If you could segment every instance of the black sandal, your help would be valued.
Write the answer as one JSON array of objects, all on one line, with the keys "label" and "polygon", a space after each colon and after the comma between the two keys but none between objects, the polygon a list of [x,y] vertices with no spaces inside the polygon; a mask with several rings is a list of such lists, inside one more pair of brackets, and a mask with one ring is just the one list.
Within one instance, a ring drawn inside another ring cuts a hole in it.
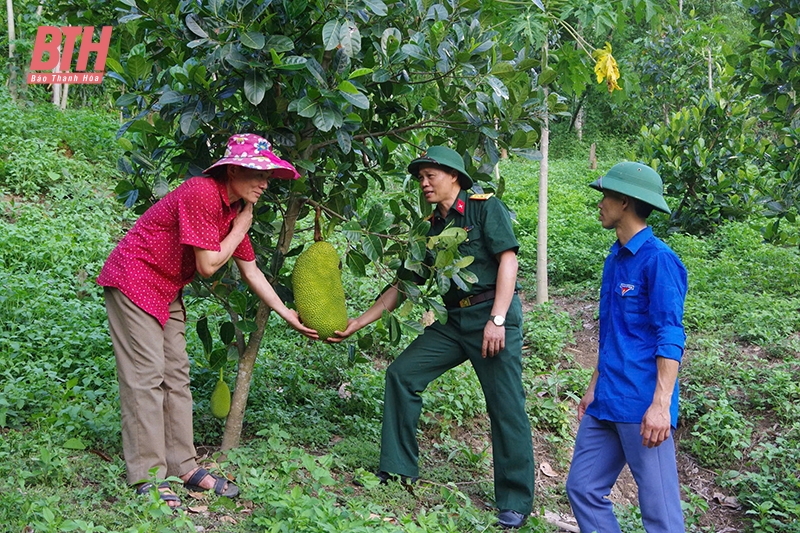
[{"label": "black sandal", "polygon": [[[178,496],[171,492],[163,492],[158,490],[160,499],[169,505],[169,502],[177,502],[178,506],[170,506],[171,509],[180,509],[182,503]],[[153,487],[153,483],[147,482],[137,486],[135,490],[136,494],[140,495],[147,494]],[[170,489],[170,484],[165,481],[158,485],[158,489]]]},{"label": "black sandal", "polygon": [[[188,490],[195,492],[202,492],[213,489],[206,489],[198,484],[207,476],[211,476],[215,480],[215,484],[213,488],[214,492],[219,496],[225,496],[231,498],[238,496],[239,492],[239,488],[232,482],[223,477],[217,476],[200,467],[188,480],[184,482],[184,487]],[[227,488],[224,487],[227,482]]]}]

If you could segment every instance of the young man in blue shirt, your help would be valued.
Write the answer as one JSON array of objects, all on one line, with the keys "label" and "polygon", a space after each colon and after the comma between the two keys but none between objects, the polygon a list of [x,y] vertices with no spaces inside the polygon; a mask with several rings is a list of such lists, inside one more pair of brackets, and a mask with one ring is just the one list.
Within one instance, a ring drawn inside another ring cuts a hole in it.
[{"label": "young man in blue shirt", "polygon": [[572,462],[566,486],[568,497],[582,533],[617,533],[621,531],[607,497],[626,462],[637,483],[643,525],[647,533],[684,533],[684,527],[673,437],[678,415],[678,372],[684,348],[683,310],[687,287],[687,272],[679,258],[668,246],[655,237],[645,221],[653,209],[669,213],[663,194],[662,180],[654,170],[641,163],[624,162],[616,165],[605,175],[589,185],[604,193],[599,205],[599,219],[605,229],[614,229],[618,238],[605,261],[600,298],[600,332],[598,362],[586,392],[578,406],[579,428]]}]

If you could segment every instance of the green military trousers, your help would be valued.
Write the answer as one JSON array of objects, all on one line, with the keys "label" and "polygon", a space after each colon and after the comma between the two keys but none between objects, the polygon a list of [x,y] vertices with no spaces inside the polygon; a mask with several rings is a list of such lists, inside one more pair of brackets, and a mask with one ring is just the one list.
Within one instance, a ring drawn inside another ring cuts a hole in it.
[{"label": "green military trousers", "polygon": [[532,511],[535,471],[530,424],[525,409],[525,395],[521,379],[522,317],[521,303],[515,294],[506,318],[506,346],[496,357],[482,359],[481,352],[484,327],[489,319],[492,303],[488,301],[470,307],[450,310],[447,324],[437,322],[426,328],[425,332],[414,340],[387,369],[381,445],[380,470],[408,476],[418,476],[418,447],[416,432],[422,406],[421,392],[438,376],[468,360],[473,365],[482,387],[491,424],[494,471],[495,498],[498,509],[511,509],[527,515]]}]

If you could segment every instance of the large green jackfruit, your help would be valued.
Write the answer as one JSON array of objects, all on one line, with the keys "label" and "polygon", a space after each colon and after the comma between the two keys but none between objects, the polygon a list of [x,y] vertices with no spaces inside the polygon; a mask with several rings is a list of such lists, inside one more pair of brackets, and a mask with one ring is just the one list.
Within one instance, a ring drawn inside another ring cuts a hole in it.
[{"label": "large green jackfruit", "polygon": [[305,325],[317,331],[321,340],[335,336],[334,331],[345,331],[348,321],[344,292],[341,280],[340,262],[337,252],[331,244],[324,241],[314,243],[297,258],[292,273],[292,282],[296,306],[301,319]]},{"label": "large green jackfruit", "polygon": [[219,379],[216,384],[211,396],[210,406],[212,415],[218,418],[224,418],[229,414],[231,405],[231,392],[225,380]]}]

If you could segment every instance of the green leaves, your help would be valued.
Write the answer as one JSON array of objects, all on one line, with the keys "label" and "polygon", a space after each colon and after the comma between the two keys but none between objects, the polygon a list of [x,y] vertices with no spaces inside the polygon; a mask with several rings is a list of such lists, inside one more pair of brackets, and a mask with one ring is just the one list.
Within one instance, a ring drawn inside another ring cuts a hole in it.
[{"label": "green leaves", "polygon": [[657,125],[642,130],[640,147],[644,160],[656,169],[664,182],[666,195],[676,197],[671,222],[674,227],[693,233],[705,233],[716,227],[724,220],[741,220],[753,213],[757,207],[755,200],[760,194],[759,187],[766,183],[757,168],[748,166],[748,161],[759,156],[763,149],[757,142],[755,132],[747,129],[756,126],[751,120],[750,101],[742,102],[728,99],[723,92],[708,92],[700,97],[695,104],[671,115],[668,128]]},{"label": "green leaves", "polygon": [[[323,26],[322,33],[322,39],[325,50],[332,50],[336,48],[341,48],[349,57],[353,57],[361,51],[361,34],[358,28],[353,21],[345,19],[343,20],[333,20],[329,21]],[[380,0],[375,0],[381,4]]]},{"label": "green leaves", "polygon": [[261,72],[253,70],[244,78],[244,92],[247,99],[251,104],[256,105],[260,104],[264,98],[266,91],[272,87],[272,81],[269,79]]},{"label": "green leaves", "polygon": [[198,36],[202,38],[208,38],[208,34],[200,25],[200,19],[197,14],[192,13],[186,16],[185,21],[186,27],[193,33]]},{"label": "green leaves", "polygon": [[245,47],[251,48],[255,50],[259,50],[263,49],[266,43],[265,37],[262,33],[254,31],[250,31],[252,32],[247,32],[241,35],[240,41]]},{"label": "green leaves", "polygon": [[[527,49],[505,42],[482,18],[478,1],[463,3],[457,10],[445,4],[388,4],[385,0],[331,1],[320,11],[320,4],[302,0],[287,2],[210,0],[201,4],[183,3],[171,8],[168,16],[157,9],[141,10],[129,4],[119,15],[139,17],[124,26],[136,46],[109,65],[119,85],[113,97],[132,119],[119,130],[128,143],[123,164],[127,178],[117,192],[127,205],[136,206],[153,200],[189,173],[196,173],[221,156],[229,132],[247,129],[267,135],[277,153],[292,162],[304,175],[299,181],[275,183],[269,202],[261,202],[250,235],[258,254],[274,263],[265,266],[280,286],[283,252],[275,252],[284,198],[306,196],[331,211],[330,231],[341,229],[351,242],[343,262],[358,276],[371,271],[370,262],[387,273],[402,266],[429,281],[425,288],[407,287],[412,303],[433,309],[431,301],[446,284],[470,285],[469,260],[442,240],[429,250],[422,212],[428,209],[423,200],[410,200],[406,191],[376,208],[363,202],[366,195],[377,187],[401,192],[402,170],[411,151],[453,139],[460,152],[483,155],[469,170],[480,181],[491,179],[482,169],[498,159],[500,148],[529,148],[538,137],[540,103],[530,85],[530,69],[539,64],[536,57],[526,57]],[[227,278],[234,273],[225,268],[219,275],[227,291],[218,295],[237,316],[226,327],[226,336],[255,331],[254,306]]]}]

